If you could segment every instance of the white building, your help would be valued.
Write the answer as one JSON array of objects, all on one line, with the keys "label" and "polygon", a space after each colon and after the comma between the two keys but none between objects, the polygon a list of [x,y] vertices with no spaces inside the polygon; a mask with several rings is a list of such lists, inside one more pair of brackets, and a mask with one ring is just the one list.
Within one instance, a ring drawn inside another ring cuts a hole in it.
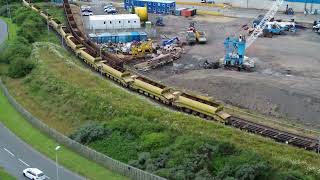
[{"label": "white building", "polygon": [[109,30],[116,29],[124,29],[141,28],[140,19],[136,14],[119,14],[117,15],[97,15],[89,16],[89,28],[93,30],[97,30],[101,29],[102,30],[106,30],[111,29]]}]

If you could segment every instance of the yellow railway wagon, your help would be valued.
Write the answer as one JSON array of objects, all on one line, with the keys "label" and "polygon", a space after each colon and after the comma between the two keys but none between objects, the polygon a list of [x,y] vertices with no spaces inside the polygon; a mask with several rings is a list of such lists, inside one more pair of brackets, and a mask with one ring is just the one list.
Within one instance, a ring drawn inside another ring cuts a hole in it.
[{"label": "yellow railway wagon", "polygon": [[169,99],[167,99],[164,95],[164,93],[168,92],[168,88],[166,86],[153,82],[152,84],[151,81],[145,78],[138,76],[136,76],[134,81],[131,85],[131,89],[132,88],[138,91],[138,92],[151,97],[157,100],[161,100],[164,102],[162,103],[168,104],[170,103]]},{"label": "yellow railway wagon", "polygon": [[23,1],[23,5],[30,7],[30,4],[24,0]]},{"label": "yellow railway wagon", "polygon": [[102,65],[102,69],[103,73],[107,74],[108,76],[112,76],[118,80],[124,82],[125,82],[124,77],[128,76],[129,75],[128,72],[122,72],[115,69],[103,63]]},{"label": "yellow railway wagon", "polygon": [[[205,102],[200,102],[191,98],[189,95],[185,94],[181,94],[181,95],[177,97],[178,98],[174,101],[174,105],[190,113],[197,115],[202,116],[206,115],[211,117],[216,118],[216,113],[217,113],[223,109],[223,106],[219,105],[218,106],[214,106],[209,104],[203,103]],[[201,114],[196,114],[199,113]],[[219,119],[220,121],[220,118]]]},{"label": "yellow railway wagon", "polygon": [[59,30],[58,28],[58,32],[66,41],[66,38],[67,34],[71,34],[69,33],[68,33],[64,30],[68,27],[64,26],[60,26]]},{"label": "yellow railway wagon", "polygon": [[35,5],[31,5],[31,7],[34,11],[39,12],[40,10],[40,8],[39,7]]},{"label": "yellow railway wagon", "polygon": [[49,18],[45,12],[43,11],[39,11],[40,13],[40,17],[41,15],[44,19],[49,20]]},{"label": "yellow railway wagon", "polygon": [[50,18],[49,23],[56,31],[59,31],[61,24],[61,22],[55,18]]}]

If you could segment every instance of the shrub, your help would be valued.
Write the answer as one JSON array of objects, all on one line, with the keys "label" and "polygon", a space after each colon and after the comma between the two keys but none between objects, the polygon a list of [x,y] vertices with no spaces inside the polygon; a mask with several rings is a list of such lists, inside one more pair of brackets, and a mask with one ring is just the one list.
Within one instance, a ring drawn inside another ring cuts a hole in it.
[{"label": "shrub", "polygon": [[142,135],[142,140],[141,145],[142,143],[142,148],[146,149],[147,150],[155,150],[159,148],[163,147],[169,144],[171,140],[170,135],[168,133],[164,132],[158,132],[160,133],[155,132],[153,133],[147,134],[143,136]]},{"label": "shrub", "polygon": [[15,59],[19,57],[21,58],[25,58],[29,57],[31,53],[31,49],[30,45],[25,38],[21,37],[19,37],[10,43],[9,44],[0,55],[0,62],[5,63],[9,63]]},{"label": "shrub", "polygon": [[111,133],[111,130],[104,127],[103,126],[102,124],[94,122],[88,122],[78,129],[77,131],[70,135],[70,138],[74,139],[74,140],[83,144],[87,144],[102,138],[102,137]]},{"label": "shrub", "polygon": [[10,63],[8,74],[10,77],[14,78],[18,78],[22,77],[31,72],[34,66],[34,62],[33,64],[29,59],[19,57],[17,58],[16,58],[11,62]]}]

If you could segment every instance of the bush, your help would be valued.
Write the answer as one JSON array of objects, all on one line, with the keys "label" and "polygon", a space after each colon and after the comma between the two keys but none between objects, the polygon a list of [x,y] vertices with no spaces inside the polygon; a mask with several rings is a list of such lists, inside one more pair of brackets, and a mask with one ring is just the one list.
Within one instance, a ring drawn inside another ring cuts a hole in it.
[{"label": "bush", "polygon": [[309,177],[304,175],[300,172],[291,170],[291,171],[286,172],[282,174],[282,178],[280,179],[287,180],[309,180],[313,179]]},{"label": "bush", "polygon": [[103,126],[102,124],[94,122],[89,122],[85,124],[75,132],[69,136],[71,137],[69,138],[74,139],[74,140],[83,144],[87,144],[100,139],[104,137],[105,135],[109,135],[111,132],[111,130],[104,127]]},{"label": "bush", "polygon": [[31,46],[26,39],[22,37],[19,37],[16,39],[7,46],[1,54],[0,57],[0,62],[9,64],[12,61],[17,58],[26,58],[30,56],[31,52]]},{"label": "bush", "polygon": [[21,11],[20,9],[16,12],[17,14],[15,17],[15,23],[20,24],[21,24],[20,28],[17,33],[18,35],[23,37],[27,39],[29,43],[31,43],[35,42],[44,31],[45,26],[46,28],[45,24],[40,16],[32,12],[29,11],[31,10],[25,11],[22,9]]},{"label": "bush", "polygon": [[9,68],[8,75],[13,78],[18,78],[22,77],[31,72],[34,66],[34,62],[33,64],[29,59],[18,57],[19,58],[15,58],[12,62],[10,62]]},{"label": "bush", "polygon": [[169,144],[170,144],[171,139],[169,134],[165,132],[158,132],[160,133],[155,132],[153,133],[147,134],[143,136],[142,135],[142,140],[141,145],[142,143],[142,148],[149,151],[150,150],[155,150],[159,148],[164,147]]}]

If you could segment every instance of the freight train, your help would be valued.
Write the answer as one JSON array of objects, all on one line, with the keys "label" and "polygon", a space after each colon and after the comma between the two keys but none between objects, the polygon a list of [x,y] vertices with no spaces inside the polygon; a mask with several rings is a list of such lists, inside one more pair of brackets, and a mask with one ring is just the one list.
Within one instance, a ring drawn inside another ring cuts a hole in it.
[{"label": "freight train", "polygon": [[105,52],[99,53],[100,51],[98,45],[90,41],[78,28],[75,22],[68,0],[64,0],[63,6],[68,25],[64,26],[61,22],[43,11],[37,6],[23,0],[24,5],[39,13],[56,32],[61,35],[69,48],[81,59],[87,64],[102,75],[118,83],[124,87],[142,94],[181,111],[201,117],[208,120],[215,120],[230,126],[238,128],[245,131],[257,134],[274,139],[276,141],[285,143],[308,150],[317,151],[320,145],[316,139],[302,136],[282,131],[243,119],[229,115],[223,111],[223,106],[205,97],[189,94],[167,86],[127,70],[123,65],[122,61],[111,54]]}]

